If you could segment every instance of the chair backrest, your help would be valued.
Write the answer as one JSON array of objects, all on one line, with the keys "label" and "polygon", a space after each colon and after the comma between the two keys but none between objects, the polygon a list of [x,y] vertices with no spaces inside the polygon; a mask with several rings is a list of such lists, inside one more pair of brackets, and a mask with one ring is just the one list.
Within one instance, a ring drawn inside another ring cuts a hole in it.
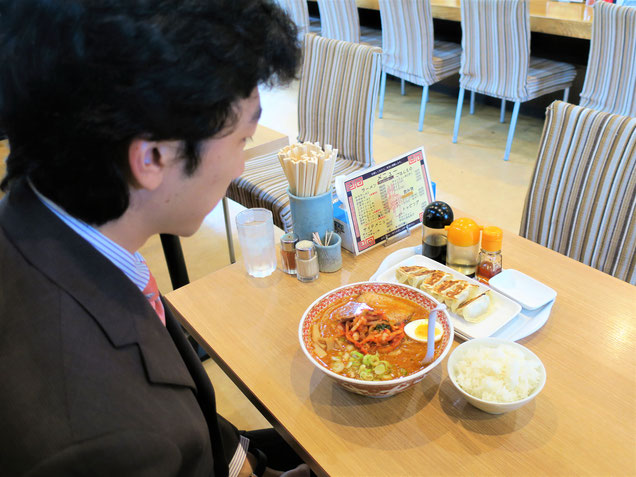
[{"label": "chair backrest", "polygon": [[382,29],[383,66],[388,72],[397,71],[420,77],[427,84],[435,84],[435,75],[432,63],[434,39],[430,0],[379,0]]},{"label": "chair backrest", "polygon": [[636,118],[616,115],[556,101],[548,108],[537,161],[525,204],[520,231],[520,235],[618,278],[636,285],[636,179]]},{"label": "chair backrest", "polygon": [[460,85],[469,90],[513,101],[517,101],[527,97],[527,77],[530,54],[530,29],[528,0],[461,0],[462,48],[460,78]]},{"label": "chair backrest", "polygon": [[368,166],[373,164],[372,137],[381,68],[381,48],[329,39],[310,34],[305,37],[303,66],[300,79],[298,111],[299,123],[299,140],[317,142],[322,145],[329,144],[339,150],[339,157],[361,163]]},{"label": "chair backrest", "polygon": [[309,27],[310,23],[309,18],[307,0],[277,0],[279,4],[288,14],[296,25],[299,31],[299,37],[304,39],[304,35],[309,32]]},{"label": "chair backrest", "polygon": [[592,32],[588,62],[585,79],[581,93],[580,105],[602,111],[629,116],[636,116],[636,7],[617,6],[606,2],[597,2],[594,6]]},{"label": "chair backrest", "polygon": [[318,4],[321,24],[321,36],[325,38],[336,39],[356,43],[360,43],[360,29],[359,16],[355,0],[318,0]]}]

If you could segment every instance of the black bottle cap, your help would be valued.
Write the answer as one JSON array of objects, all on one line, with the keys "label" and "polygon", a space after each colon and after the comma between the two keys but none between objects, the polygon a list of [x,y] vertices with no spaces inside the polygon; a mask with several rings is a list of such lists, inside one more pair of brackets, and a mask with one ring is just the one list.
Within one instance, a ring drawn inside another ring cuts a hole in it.
[{"label": "black bottle cap", "polygon": [[441,229],[453,222],[454,216],[452,209],[447,203],[440,201],[431,202],[424,210],[423,217],[423,224],[427,227],[437,229]]}]

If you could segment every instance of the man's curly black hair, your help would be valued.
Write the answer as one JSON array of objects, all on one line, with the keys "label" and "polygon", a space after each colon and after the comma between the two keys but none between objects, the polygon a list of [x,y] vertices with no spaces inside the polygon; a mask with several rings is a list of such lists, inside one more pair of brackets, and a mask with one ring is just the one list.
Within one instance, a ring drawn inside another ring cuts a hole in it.
[{"label": "man's curly black hair", "polygon": [[70,214],[98,226],[122,215],[128,207],[129,169],[127,163],[128,146],[134,138],[183,141],[184,171],[191,175],[199,165],[199,141],[224,134],[236,124],[236,101],[248,97],[258,84],[284,83],[294,78],[300,57],[296,28],[286,14],[270,0],[0,0],[0,126],[9,137],[10,153],[2,189],[10,191],[14,184],[29,179],[40,192],[61,206]]}]

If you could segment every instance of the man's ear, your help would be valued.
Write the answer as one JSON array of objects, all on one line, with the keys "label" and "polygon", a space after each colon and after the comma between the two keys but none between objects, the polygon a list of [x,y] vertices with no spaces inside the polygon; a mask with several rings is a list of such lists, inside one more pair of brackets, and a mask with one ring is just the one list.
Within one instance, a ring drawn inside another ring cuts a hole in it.
[{"label": "man's ear", "polygon": [[160,147],[159,143],[152,141],[148,141],[141,139],[133,139],[129,147],[128,154],[128,160],[131,173],[134,182],[138,187],[149,190],[153,190],[160,186],[163,179],[164,171],[169,158],[164,155],[168,152],[165,148]]}]

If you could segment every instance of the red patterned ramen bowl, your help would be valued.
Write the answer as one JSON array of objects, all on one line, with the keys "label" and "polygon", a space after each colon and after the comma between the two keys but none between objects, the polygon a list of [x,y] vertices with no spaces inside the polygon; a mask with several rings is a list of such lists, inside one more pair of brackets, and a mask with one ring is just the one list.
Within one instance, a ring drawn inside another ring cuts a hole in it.
[{"label": "red patterned ramen bowl", "polygon": [[324,310],[335,302],[347,297],[354,297],[364,292],[370,292],[388,295],[406,299],[430,310],[436,307],[439,302],[419,289],[400,284],[376,282],[361,282],[340,287],[325,294],[312,303],[304,313],[299,326],[299,338],[301,347],[304,353],[314,366],[331,378],[347,390],[362,395],[372,397],[389,397],[405,390],[419,382],[425,377],[427,373],[440,364],[446,355],[450,351],[454,335],[453,325],[447,313],[437,314],[438,320],[444,330],[444,334],[435,352],[434,359],[428,366],[410,375],[386,381],[368,381],[342,376],[330,370],[322,364],[311,354],[310,350],[313,346],[311,335],[311,326],[314,321]]}]

